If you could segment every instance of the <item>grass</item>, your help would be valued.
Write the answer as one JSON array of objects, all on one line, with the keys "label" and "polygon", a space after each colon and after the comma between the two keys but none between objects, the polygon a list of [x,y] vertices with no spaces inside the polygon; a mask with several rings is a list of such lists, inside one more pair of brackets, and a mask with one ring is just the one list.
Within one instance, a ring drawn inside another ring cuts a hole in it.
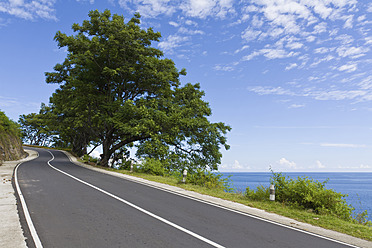
[{"label": "grass", "polygon": [[147,180],[166,184],[207,195],[243,204],[252,207],[264,210],[268,212],[274,213],[302,222],[327,229],[332,230],[370,241],[372,241],[372,226],[353,223],[340,219],[336,216],[332,215],[321,215],[305,210],[300,209],[277,202],[265,201],[256,201],[248,200],[242,193],[229,193],[219,189],[211,189],[195,185],[188,184],[184,184],[174,177],[168,176],[158,176],[134,172],[132,173],[126,170],[120,170],[97,166],[91,162],[91,165],[103,169],[142,178]]}]

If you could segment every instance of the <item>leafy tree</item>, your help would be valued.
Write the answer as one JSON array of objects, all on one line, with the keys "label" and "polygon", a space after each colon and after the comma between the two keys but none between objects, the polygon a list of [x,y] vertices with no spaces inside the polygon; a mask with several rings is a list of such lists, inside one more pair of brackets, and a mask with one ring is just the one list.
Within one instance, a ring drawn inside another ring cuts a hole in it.
[{"label": "leafy tree", "polygon": [[150,28],[146,30],[140,28],[140,17],[138,13],[126,23],[122,15],[113,15],[107,10],[102,13],[96,10],[89,13],[90,20],[83,21],[82,25],[73,24],[72,29],[77,34],[69,36],[58,31],[55,37],[59,47],[67,47],[68,53],[64,63],[55,65],[54,72],[46,73],[46,83],[57,83],[61,85],[50,99],[52,110],[60,126],[59,130],[62,138],[72,143],[76,150],[82,150],[91,142],[101,143],[103,147],[101,165],[108,166],[109,159],[137,143],[139,149],[138,156],[158,157],[164,160],[183,163],[192,162],[192,166],[208,167],[216,169],[221,157],[219,150],[222,145],[228,149],[224,135],[231,128],[222,123],[210,123],[207,118],[211,113],[209,105],[202,100],[203,93],[198,85],[187,84],[181,88],[179,75],[185,75],[185,69],[178,71],[173,61],[163,57],[163,52],[151,46],[152,42],[159,41],[161,35]]},{"label": "leafy tree", "polygon": [[42,104],[39,113],[33,113],[25,115],[21,115],[18,121],[21,127],[22,133],[22,141],[31,145],[49,146],[53,142],[54,134],[56,133],[51,130],[50,123],[51,117],[50,108],[44,104]]}]

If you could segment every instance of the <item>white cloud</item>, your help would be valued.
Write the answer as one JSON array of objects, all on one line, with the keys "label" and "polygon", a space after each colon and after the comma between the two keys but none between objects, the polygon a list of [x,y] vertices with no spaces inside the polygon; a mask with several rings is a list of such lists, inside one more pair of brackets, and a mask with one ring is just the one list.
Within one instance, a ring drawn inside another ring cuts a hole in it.
[{"label": "white cloud", "polygon": [[188,0],[181,3],[180,7],[185,14],[186,15],[192,17],[197,17],[203,19],[207,18],[206,17],[214,15],[218,17],[223,18],[229,13],[230,13],[234,12],[233,5],[233,1],[231,0],[216,0],[218,1],[210,0]]},{"label": "white cloud", "polygon": [[361,169],[368,169],[372,168],[371,166],[362,164],[360,166]]},{"label": "white cloud", "polygon": [[320,168],[325,168],[326,166],[322,164],[318,159],[316,162],[317,167]]},{"label": "white cloud", "polygon": [[251,169],[250,166],[246,165],[242,165],[238,160],[234,160],[234,163],[232,164],[223,164],[220,166],[220,170],[221,169],[225,171],[230,171],[228,170],[234,171],[238,171],[247,170]]},{"label": "white cloud", "polygon": [[235,50],[234,53],[235,54],[240,53],[240,52],[245,50],[249,48],[249,46],[247,45],[245,45],[239,49]]},{"label": "white cloud", "polygon": [[260,95],[291,95],[291,96],[295,95],[294,93],[288,90],[286,90],[281,87],[267,87],[257,86],[259,87],[248,88],[249,91],[256,93]]},{"label": "white cloud", "polygon": [[321,146],[324,147],[331,147],[348,148],[364,148],[367,146],[363,144],[364,145],[356,144],[352,144],[336,143],[322,143]]},{"label": "white cloud", "polygon": [[175,27],[179,27],[179,24],[173,21],[170,21],[169,23],[170,25]]},{"label": "white cloud", "polygon": [[271,59],[285,58],[292,57],[298,55],[298,53],[292,52],[288,52],[282,49],[272,49],[266,48],[268,49],[261,49],[260,51],[266,58]]},{"label": "white cloud", "polygon": [[241,166],[238,160],[235,160],[233,165],[232,168],[233,169],[242,169],[243,168],[242,164]]},{"label": "white cloud", "polygon": [[249,27],[250,28],[248,28],[244,31],[242,33],[241,37],[246,41],[251,41],[257,39],[257,38],[262,32],[258,30],[253,30],[253,29]]},{"label": "white cloud", "polygon": [[289,64],[288,66],[286,66],[285,70],[290,70],[294,68],[298,67],[297,63],[293,63]]},{"label": "white cloud", "polygon": [[335,40],[337,40],[341,41],[341,43],[345,45],[354,42],[354,38],[350,35],[346,34],[342,34],[340,35],[336,37],[335,36]]},{"label": "white cloud", "polygon": [[159,45],[159,48],[166,52],[172,53],[174,48],[181,46],[182,44],[183,43],[189,40],[189,37],[186,37],[178,35],[171,35],[167,37],[166,40],[159,42],[158,47]]},{"label": "white cloud", "polygon": [[95,1],[93,0],[75,0],[78,2],[84,2],[89,1],[90,4],[94,4]]},{"label": "white cloud", "polygon": [[132,4],[133,4],[136,9],[135,10],[145,17],[149,17],[153,18],[159,15],[171,15],[176,12],[177,8],[177,7],[173,1],[167,0],[119,0],[119,5],[124,8],[127,9],[132,9],[127,5]]},{"label": "white cloud", "polygon": [[314,49],[314,53],[325,54],[323,53],[327,53],[331,50],[329,48],[325,47],[322,47]]},{"label": "white cloud", "polygon": [[357,64],[345,64],[347,65],[343,65],[338,68],[339,71],[351,72],[353,72],[357,70]]},{"label": "white cloud", "polygon": [[354,59],[363,56],[367,55],[366,54],[370,49],[366,47],[360,47],[346,46],[342,46],[338,48],[336,50],[339,56],[344,57],[349,57]]},{"label": "white cloud", "polygon": [[306,106],[303,104],[293,104],[288,107],[290,108],[302,108]]},{"label": "white cloud", "polygon": [[364,91],[359,91],[355,90],[353,91],[349,91],[343,90],[345,91],[337,90],[335,91],[325,91],[315,92],[311,94],[316,100],[349,100],[354,99],[358,97],[364,96],[367,93]]},{"label": "white cloud", "polygon": [[55,13],[54,5],[57,0],[35,0],[31,1],[15,0],[6,1],[0,2],[0,12],[1,12],[20,18],[28,20],[33,20],[39,18],[47,19],[52,20],[57,20]]},{"label": "white cloud", "polygon": [[296,169],[297,167],[296,163],[292,161],[290,161],[285,158],[281,158],[279,161],[279,164],[285,166],[286,166],[292,169]]},{"label": "white cloud", "polygon": [[192,35],[200,34],[204,34],[204,32],[200,30],[191,30],[184,27],[180,27],[178,31],[180,33]]},{"label": "white cloud", "polygon": [[289,43],[285,46],[291,49],[299,49],[303,47],[304,45],[302,43],[298,42],[291,42]]},{"label": "white cloud", "polygon": [[369,3],[367,10],[368,12],[372,12],[372,3]]},{"label": "white cloud", "polygon": [[367,77],[363,79],[362,80],[359,84],[358,82],[358,85],[359,87],[364,90],[368,90],[372,89],[372,75],[371,75]]},{"label": "white cloud", "polygon": [[216,65],[214,68],[215,70],[220,71],[233,71],[234,69],[234,67],[230,66]]},{"label": "white cloud", "polygon": [[348,29],[353,27],[353,15],[350,15],[346,17],[345,23],[343,27]]},{"label": "white cloud", "polygon": [[320,34],[327,31],[327,24],[325,22],[321,22],[323,23],[320,23],[315,26],[314,27],[314,32],[312,33],[316,34]]},{"label": "white cloud", "polygon": [[190,20],[186,20],[185,23],[186,25],[193,26],[198,26],[198,24],[194,21]]}]

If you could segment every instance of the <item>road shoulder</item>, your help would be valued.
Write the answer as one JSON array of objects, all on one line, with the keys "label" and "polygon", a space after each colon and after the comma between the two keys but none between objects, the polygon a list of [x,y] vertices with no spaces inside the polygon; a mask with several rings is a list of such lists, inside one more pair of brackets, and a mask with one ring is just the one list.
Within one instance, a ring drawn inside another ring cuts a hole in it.
[{"label": "road shoulder", "polygon": [[157,188],[187,197],[206,202],[207,203],[256,217],[263,219],[269,222],[273,222],[291,228],[297,229],[327,238],[336,240],[359,247],[372,248],[372,242],[357,238],[349,235],[326,229],[301,222],[295,220],[262,210],[254,208],[241,204],[206,195],[161,183],[155,182],[140,178],[115,172],[109,171],[88,165],[80,162],[73,156],[69,153],[65,152],[72,162],[85,168],[106,174],[125,179]]},{"label": "road shoulder", "polygon": [[19,216],[17,208],[17,202],[14,189],[12,185],[13,175],[14,169],[19,163],[35,159],[38,155],[37,152],[25,149],[29,156],[21,160],[13,161],[5,161],[0,167],[0,174],[1,178],[0,187],[0,247],[27,247],[25,239],[21,225]]}]

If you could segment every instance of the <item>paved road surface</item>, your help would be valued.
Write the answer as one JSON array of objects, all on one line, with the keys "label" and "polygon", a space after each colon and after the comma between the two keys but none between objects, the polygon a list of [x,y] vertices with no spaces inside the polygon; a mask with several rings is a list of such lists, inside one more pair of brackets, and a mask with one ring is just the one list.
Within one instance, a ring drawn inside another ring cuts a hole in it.
[{"label": "paved road surface", "polygon": [[[350,247],[339,243],[263,221],[207,204],[130,181],[86,169],[71,163],[64,153],[57,151],[49,151],[42,149],[35,149],[40,153],[38,158],[20,165],[17,172],[18,180],[36,230],[43,247],[177,247],[245,247],[254,248],[287,247],[317,248]],[[34,246],[29,237],[29,247]]]}]

